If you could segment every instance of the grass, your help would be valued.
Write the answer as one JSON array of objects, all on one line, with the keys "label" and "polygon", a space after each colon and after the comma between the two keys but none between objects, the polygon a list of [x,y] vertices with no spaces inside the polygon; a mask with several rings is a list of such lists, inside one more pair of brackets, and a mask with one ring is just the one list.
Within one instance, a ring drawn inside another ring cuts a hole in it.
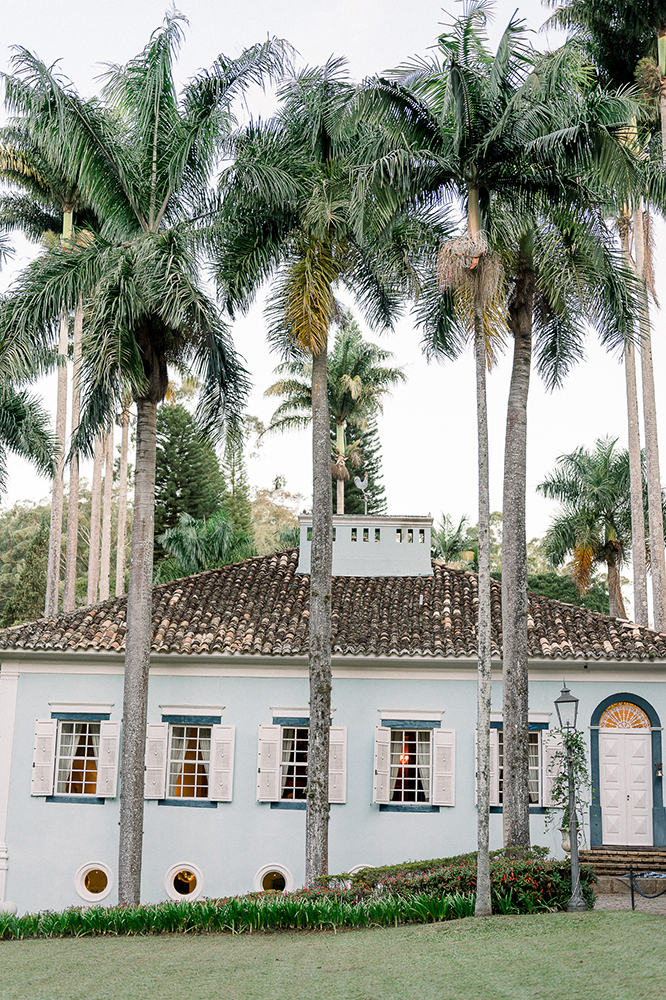
[{"label": "grass", "polygon": [[343,932],[253,934],[240,936],[221,935],[27,940],[0,942],[0,1000],[217,1000],[455,1000],[619,1000],[662,1000],[666,979],[665,918],[634,912],[592,912],[575,916],[559,913],[517,917],[500,915],[486,920],[466,919],[444,923]]}]

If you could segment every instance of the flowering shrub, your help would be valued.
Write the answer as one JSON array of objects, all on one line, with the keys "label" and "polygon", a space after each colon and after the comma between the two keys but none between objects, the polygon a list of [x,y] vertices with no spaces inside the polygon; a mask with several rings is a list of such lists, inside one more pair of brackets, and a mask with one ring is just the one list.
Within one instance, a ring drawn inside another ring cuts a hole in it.
[{"label": "flowering shrub", "polygon": [[[571,894],[570,862],[547,859],[545,849],[534,848],[528,852],[500,851],[492,853],[490,863],[493,908],[496,912],[521,913],[565,909]],[[353,876],[339,875],[320,880],[330,886],[329,891],[345,892],[345,886],[359,898],[377,894],[407,897],[417,894],[447,894],[454,893],[473,894],[476,890],[476,856],[471,854],[466,856],[427,863],[410,863],[389,868],[362,870]],[[588,906],[593,906],[595,897],[592,888],[597,879],[593,869],[587,866],[581,866],[581,888]]]}]

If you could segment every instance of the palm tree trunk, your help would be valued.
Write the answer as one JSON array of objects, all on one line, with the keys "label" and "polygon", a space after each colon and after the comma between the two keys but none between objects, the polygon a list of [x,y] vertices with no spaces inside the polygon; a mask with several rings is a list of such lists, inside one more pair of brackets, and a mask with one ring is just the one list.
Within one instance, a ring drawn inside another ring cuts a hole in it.
[{"label": "palm tree trunk", "polygon": [[118,877],[118,895],[120,905],[138,905],[140,898],[144,795],[144,782],[148,681],[152,624],[152,591],[157,402],[144,398],[138,401],[134,510],[127,608],[127,622],[123,708],[123,727],[121,769],[122,779],[120,802],[120,835]]},{"label": "palm tree trunk", "polygon": [[[79,511],[79,455],[74,453],[71,460],[68,498],[67,531],[65,565],[65,579],[63,601],[63,611],[74,610],[76,603],[76,580],[78,545]],[[73,369],[71,431],[73,435],[79,426],[81,397],[80,382],[81,349],[83,320],[83,305],[80,299],[75,312],[73,340]]]},{"label": "palm tree trunk", "polygon": [[130,409],[129,404],[122,409],[122,429],[119,480],[116,568],[116,581],[115,592],[116,596],[122,596],[125,591],[125,555],[127,524],[127,489],[128,467],[128,453]]},{"label": "palm tree trunk", "polygon": [[[641,339],[641,365],[644,417],[650,554],[652,575],[654,628],[660,631],[666,630],[666,560],[664,548],[664,538],[656,406],[647,290],[643,287],[641,292],[642,300],[639,319]],[[642,205],[638,206],[634,213],[634,223],[636,250],[636,266],[639,279],[644,283],[645,273],[645,232]]]},{"label": "palm tree trunk", "polygon": [[505,847],[530,847],[529,802],[528,672],[527,590],[526,495],[527,406],[531,364],[534,279],[531,267],[531,240],[520,249],[524,267],[517,278],[509,310],[509,324],[514,337],[514,354],[507,415],[505,447],[503,496],[502,579],[503,708],[503,830]]},{"label": "palm tree trunk", "polygon": [[99,575],[101,496],[102,466],[104,459],[104,438],[99,434],[95,441],[91,493],[91,503],[87,593],[87,604],[90,605],[97,602]]},{"label": "palm tree trunk", "polygon": [[[628,451],[629,457],[632,546],[633,594],[634,600],[633,614],[634,620],[639,625],[647,627],[649,623],[648,610],[645,532],[639,414],[634,343],[629,339],[625,345],[625,373],[628,419]],[[620,220],[620,239],[625,266],[635,272],[635,263],[631,256],[629,242],[629,216],[624,212]]]},{"label": "palm tree trunk", "polygon": [[486,393],[486,351],[482,307],[475,302],[475,332],[479,499],[478,550],[478,660],[477,693],[477,884],[475,916],[486,916],[492,914],[489,856],[490,760],[490,718],[492,673],[491,660],[490,523],[488,441]]},{"label": "palm tree trunk", "polygon": [[313,886],[317,877],[328,873],[328,826],[329,818],[328,783],[331,687],[332,500],[330,458],[330,423],[327,393],[327,351],[325,347],[312,358],[313,472],[313,518],[311,554],[309,640],[310,716],[307,789],[305,886]]},{"label": "palm tree trunk", "polygon": [[99,588],[99,599],[103,601],[108,600],[110,592],[111,535],[112,525],[113,475],[114,450],[113,443],[114,433],[113,422],[107,436],[105,448],[106,462],[104,485],[101,549]]},{"label": "palm tree trunk", "polygon": [[617,560],[614,555],[607,559],[609,601],[610,615],[614,617],[625,619],[626,615],[622,594],[620,576],[618,570]]},{"label": "palm tree trunk", "polygon": [[61,313],[58,353],[56,420],[56,444],[58,451],[56,469],[52,491],[45,605],[45,617],[52,618],[58,614],[63,509],[64,495],[64,472],[67,405],[67,362],[69,321],[67,313],[64,309]]}]

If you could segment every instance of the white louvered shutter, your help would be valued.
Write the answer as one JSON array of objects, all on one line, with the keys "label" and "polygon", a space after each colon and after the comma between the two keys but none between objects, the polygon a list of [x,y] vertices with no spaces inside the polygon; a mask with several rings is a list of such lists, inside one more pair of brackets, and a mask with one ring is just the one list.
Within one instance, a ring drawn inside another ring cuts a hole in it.
[{"label": "white louvered shutter", "polygon": [[390,802],[390,752],[391,730],[387,727],[376,727],[375,732],[373,789],[373,803],[386,804]]},{"label": "white louvered shutter", "polygon": [[490,806],[500,806],[499,795],[499,730],[496,728],[491,728],[490,733]]},{"label": "white louvered shutter", "polygon": [[279,802],[280,794],[281,733],[281,727],[277,725],[267,725],[259,727],[258,763],[257,786],[257,800],[265,802]]},{"label": "white louvered shutter", "polygon": [[435,806],[455,806],[455,730],[434,729],[432,739],[432,787],[431,804]]},{"label": "white louvered shutter", "polygon": [[329,773],[328,798],[330,803],[346,803],[346,767],[347,731],[346,727],[331,727],[329,739]]},{"label": "white louvered shutter", "polygon": [[36,720],[33,749],[33,759],[31,781],[31,796],[49,796],[53,794],[57,728],[57,720]]},{"label": "white louvered shutter", "polygon": [[[490,728],[490,806],[499,806],[499,730],[495,728]],[[478,730],[475,733],[475,804],[478,804]]]},{"label": "white louvered shutter", "polygon": [[557,732],[542,731],[542,806],[547,807],[554,807],[555,803],[552,797],[553,786],[558,774],[560,762],[555,760],[556,753],[562,749],[563,745],[561,734]]},{"label": "white louvered shutter", "polygon": [[211,738],[209,784],[208,798],[212,801],[228,802],[232,800],[233,780],[235,725],[212,725]]},{"label": "white louvered shutter", "polygon": [[149,799],[164,799],[166,794],[166,771],[169,723],[157,723],[147,725],[145,768],[145,781],[144,798]]},{"label": "white louvered shutter", "polygon": [[100,721],[100,727],[99,750],[96,793],[97,797],[115,798],[117,793],[118,771],[120,744],[120,721]]}]

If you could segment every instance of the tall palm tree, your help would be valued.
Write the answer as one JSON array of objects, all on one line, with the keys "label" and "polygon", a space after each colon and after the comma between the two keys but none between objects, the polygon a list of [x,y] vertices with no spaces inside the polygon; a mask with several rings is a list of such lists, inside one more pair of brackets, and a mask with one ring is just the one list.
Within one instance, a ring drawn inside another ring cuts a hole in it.
[{"label": "tall palm tree", "polygon": [[[347,432],[353,437],[368,430],[368,420],[382,410],[382,399],[398,381],[404,381],[405,375],[401,368],[387,367],[385,363],[393,357],[392,353],[364,340],[360,329],[350,312],[346,312],[340,324],[327,362],[327,383],[328,401],[331,424],[335,426],[332,436],[333,458],[332,462],[333,478],[337,480],[337,514],[344,514],[344,482],[349,480],[348,464],[357,467],[363,464],[363,457],[359,450],[359,441],[347,441]],[[283,397],[283,401],[276,410],[266,431],[300,429],[310,424],[312,418],[311,365],[304,356],[278,366],[276,371],[283,377],[267,389],[265,395]]]},{"label": "tall palm tree", "polygon": [[231,310],[246,307],[265,278],[274,277],[268,312],[271,340],[288,357],[292,349],[310,356],[313,442],[313,522],[311,555],[309,641],[310,712],[306,829],[306,885],[327,871],[328,815],[328,769],[331,675],[330,611],[331,607],[332,506],[327,357],[329,328],[342,314],[334,293],[339,287],[347,288],[361,305],[371,325],[390,326],[401,300],[385,279],[381,250],[369,227],[358,226],[349,155],[359,139],[348,114],[354,91],[344,75],[344,60],[330,59],[323,68],[306,69],[280,89],[281,105],[274,119],[265,124],[255,123],[237,137],[234,164],[226,174],[223,187],[226,207],[217,240],[217,273],[224,300]]},{"label": "tall palm tree", "polygon": [[[549,6],[558,8],[549,22],[574,30],[574,37],[590,56],[605,83],[614,87],[627,87],[638,76],[659,106],[661,122],[661,160],[666,163],[666,7],[661,0],[547,0]],[[644,427],[650,513],[649,522],[650,548],[652,552],[653,611],[654,627],[666,628],[666,559],[660,512],[661,483],[650,325],[647,296],[644,290],[641,308],[637,310],[640,342]],[[642,514],[642,491],[637,396],[633,345],[628,343],[625,355],[632,498],[634,595],[634,613],[638,624],[648,625],[644,532]],[[649,225],[649,207],[644,208],[640,191],[620,205],[618,226],[626,262],[634,267],[640,280],[651,287],[651,263],[646,229]],[[639,144],[636,124],[626,133],[633,143]],[[636,249],[634,259],[631,254],[630,241],[632,222]],[[657,79],[651,81],[650,66]]]},{"label": "tall palm tree", "polygon": [[[72,239],[76,226],[87,227],[96,223],[92,214],[83,204],[78,182],[78,172],[64,169],[59,148],[47,152],[40,142],[40,127],[49,125],[49,117],[45,110],[50,102],[49,83],[38,75],[29,80],[7,77],[5,99],[7,109],[18,116],[0,131],[0,179],[22,189],[22,193],[12,192],[0,199],[0,218],[6,226],[24,231],[28,237],[38,241],[60,232],[63,244]],[[61,312],[58,348],[56,415],[57,469],[52,488],[45,610],[45,615],[52,617],[57,614],[59,599],[67,405],[67,360],[69,345],[69,314]],[[79,483],[78,454],[71,457],[63,610],[71,610],[74,606],[73,582],[76,572],[76,543],[78,539],[78,489]],[[72,433],[77,429],[80,406],[80,389],[75,360],[72,402]],[[76,306],[74,325],[74,356],[79,356],[84,307],[80,301]],[[15,58],[16,66],[21,67],[22,56],[19,50]]]},{"label": "tall palm tree", "polygon": [[119,867],[119,899],[127,905],[139,902],[140,888],[146,710],[151,631],[156,409],[167,388],[169,362],[193,370],[203,380],[200,409],[201,426],[220,429],[223,415],[238,413],[248,386],[217,308],[204,291],[198,271],[200,243],[192,220],[233,121],[231,102],[267,73],[281,73],[285,46],[272,40],[247,50],[235,61],[220,55],[211,69],[193,78],[178,95],[172,69],[182,38],[182,16],[173,11],[139,54],[126,65],[107,68],[102,100],[83,101],[71,86],[63,86],[39,60],[23,50],[17,72],[42,79],[50,86],[52,102],[48,109],[52,130],[42,129],[43,142],[58,142],[65,168],[78,165],[81,192],[102,222],[98,236],[87,244],[53,248],[27,267],[2,309],[0,331],[14,328],[38,339],[51,335],[54,309],[73,308],[82,296],[87,317],[82,366],[84,405],[77,445],[86,450],[130,389],[137,406],[135,489],[126,639]]},{"label": "tall palm tree", "polygon": [[[626,560],[631,540],[631,510],[628,451],[615,448],[618,440],[606,438],[596,440],[594,452],[582,447],[557,459],[557,469],[537,485],[537,491],[547,498],[559,501],[562,507],[549,527],[544,540],[546,554],[555,567],[561,565],[567,556],[572,556],[572,572],[581,595],[589,589],[594,565],[604,565],[607,570],[611,616],[627,618],[621,590],[620,568]],[[662,498],[662,523],[665,510]]]},{"label": "tall palm tree", "polygon": [[[636,104],[596,93],[587,101],[584,72],[564,73],[567,61],[543,62],[526,43],[522,22],[511,21],[494,56],[486,52],[479,29],[485,22],[487,3],[470,3],[450,34],[439,37],[439,56],[410,61],[369,91],[393,145],[389,150],[377,143],[377,170],[395,186],[414,184],[421,198],[461,199],[468,215],[467,233],[440,251],[440,285],[467,327],[473,328],[477,347],[477,398],[482,394],[479,354],[484,353],[484,335],[492,320],[506,323],[514,336],[514,366],[508,416],[504,506],[509,515],[506,536],[508,559],[504,621],[505,760],[509,776],[504,806],[505,842],[529,845],[527,727],[527,655],[525,507],[525,413],[532,353],[532,322],[535,314],[541,322],[543,338],[538,354],[554,381],[581,349],[575,322],[566,321],[567,299],[573,297],[581,317],[581,298],[599,302],[595,312],[606,319],[614,313],[598,292],[576,293],[581,267],[570,269],[577,252],[575,207],[581,200],[581,178],[590,175],[593,164],[606,162],[608,175],[621,187],[629,183],[631,156],[620,149],[616,136],[625,127]],[[430,350],[455,356],[461,338],[447,341],[445,301],[437,308],[423,296],[416,315],[430,336]],[[491,597],[485,579],[485,478],[482,474],[479,561],[479,611],[484,627]],[[600,286],[614,304],[622,301],[621,281],[614,273],[607,235],[595,257],[607,265]],[[568,247],[567,269],[556,283],[552,245],[555,234],[560,246]],[[489,663],[482,664],[484,640],[480,635],[480,698],[487,716]],[[598,211],[589,208],[585,224],[592,231],[604,232]],[[485,464],[486,437],[482,414],[479,426],[481,463]],[[485,761],[485,722],[480,719],[480,761]],[[540,238],[544,253],[540,269],[535,254]],[[588,274],[599,284],[592,261],[585,261]],[[625,325],[629,309],[625,305],[620,314]],[[485,792],[479,794],[481,820]]]}]

